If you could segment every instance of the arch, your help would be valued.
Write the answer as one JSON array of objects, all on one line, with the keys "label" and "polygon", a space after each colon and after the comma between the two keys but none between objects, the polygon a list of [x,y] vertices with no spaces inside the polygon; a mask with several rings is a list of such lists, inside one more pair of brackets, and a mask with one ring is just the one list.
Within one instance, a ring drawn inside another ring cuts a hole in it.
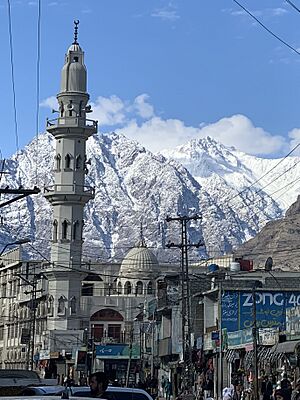
[{"label": "arch", "polygon": [[130,282],[128,281],[127,281],[124,286],[124,294],[127,295],[132,293],[132,286]]},{"label": "arch", "polygon": [[118,294],[122,294],[122,284],[119,280],[117,287],[117,292]]},{"label": "arch", "polygon": [[153,293],[153,286],[152,282],[149,282],[147,286],[147,293],[148,295],[152,295]]},{"label": "arch", "polygon": [[51,294],[48,298],[47,303],[47,312],[49,316],[52,316],[53,314],[53,307],[54,299],[52,295]]},{"label": "arch", "polygon": [[138,281],[136,284],[136,295],[142,295],[143,293],[143,285],[142,281]]},{"label": "arch", "polygon": [[124,319],[122,315],[117,311],[112,309],[103,309],[96,312],[90,317],[90,321],[123,321]]},{"label": "arch", "polygon": [[58,223],[56,219],[53,222],[53,242],[57,242],[58,238]]},{"label": "arch", "polygon": [[65,168],[67,169],[71,169],[71,156],[68,152],[65,157]]},{"label": "arch", "polygon": [[72,238],[73,240],[77,240],[78,232],[79,222],[77,219],[73,224],[73,231]]},{"label": "arch", "polygon": [[62,223],[62,239],[65,240],[67,239],[68,235],[68,221],[66,220],[65,219]]},{"label": "arch", "polygon": [[70,300],[70,312],[71,316],[72,314],[76,314],[77,308],[77,301],[75,296],[72,296]]},{"label": "arch", "polygon": [[57,314],[62,315],[66,314],[65,313],[65,304],[66,300],[65,296],[63,296],[61,295],[58,300]]},{"label": "arch", "polygon": [[60,171],[61,169],[61,156],[62,155],[58,154],[55,156],[56,170],[56,171]]},{"label": "arch", "polygon": [[76,156],[76,169],[81,169],[82,167],[82,158],[80,154]]}]

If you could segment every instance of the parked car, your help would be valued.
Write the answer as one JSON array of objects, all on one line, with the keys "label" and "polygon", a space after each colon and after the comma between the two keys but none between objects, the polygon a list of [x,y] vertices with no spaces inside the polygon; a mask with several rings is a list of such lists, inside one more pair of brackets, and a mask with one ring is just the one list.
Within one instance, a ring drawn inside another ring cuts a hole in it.
[{"label": "parked car", "polygon": [[66,387],[58,385],[56,386],[32,386],[24,388],[20,393],[20,396],[60,396],[64,392],[65,388]]},{"label": "parked car", "polygon": [[[130,388],[126,387],[120,387],[108,386],[108,387],[105,393],[104,398],[110,400],[153,400],[151,396],[145,391],[141,389]],[[92,397],[90,394],[90,388],[87,386],[77,386],[79,387],[73,386],[75,387],[70,387],[70,391],[72,396],[83,397]]]}]

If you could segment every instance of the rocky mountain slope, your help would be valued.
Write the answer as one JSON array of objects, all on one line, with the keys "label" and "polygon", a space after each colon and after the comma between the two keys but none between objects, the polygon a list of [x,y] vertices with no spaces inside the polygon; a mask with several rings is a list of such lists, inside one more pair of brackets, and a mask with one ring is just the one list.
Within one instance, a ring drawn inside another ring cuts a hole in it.
[{"label": "rocky mountain slope", "polygon": [[[135,243],[139,236],[141,221],[148,246],[153,248],[162,259],[179,259],[179,250],[164,250],[164,246],[167,241],[180,242],[180,231],[178,223],[165,223],[166,216],[181,213],[201,213],[203,217],[201,222],[191,223],[189,233],[191,242],[205,241],[205,249],[200,250],[200,254],[212,256],[223,252],[227,252],[257,234],[266,222],[281,217],[287,203],[291,204],[292,196],[282,197],[280,202],[272,199],[272,190],[279,187],[287,176],[265,189],[258,192],[270,178],[260,181],[255,186],[257,191],[247,191],[236,196],[240,190],[253,182],[267,170],[271,168],[279,160],[265,160],[256,158],[226,147],[209,138],[191,142],[173,151],[155,155],[137,143],[121,135],[113,134],[96,136],[89,139],[87,148],[88,158],[92,159],[86,183],[96,188],[95,200],[89,202],[85,210],[86,217],[84,255],[88,259],[112,259],[119,261],[123,256]],[[11,241],[11,238],[32,237],[34,245],[45,257],[49,256],[49,243],[51,231],[51,208],[41,194],[30,197],[1,209],[4,223],[0,231],[0,241],[5,242]],[[36,185],[41,188],[53,184],[54,141],[48,134],[40,135],[38,142],[34,140],[17,155],[7,162],[6,168],[10,173],[2,177],[1,185],[32,187]],[[297,158],[292,158],[281,164],[281,170],[299,162]],[[278,176],[279,167],[274,170]],[[194,253],[191,258],[200,256]]]}]

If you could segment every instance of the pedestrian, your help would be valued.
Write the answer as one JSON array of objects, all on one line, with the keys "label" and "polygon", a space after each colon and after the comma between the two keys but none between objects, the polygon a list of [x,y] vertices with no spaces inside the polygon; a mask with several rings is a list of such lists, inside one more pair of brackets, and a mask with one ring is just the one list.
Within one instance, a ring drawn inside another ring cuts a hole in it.
[{"label": "pedestrian", "polygon": [[299,379],[296,381],[295,388],[292,392],[291,400],[300,400],[300,379]]},{"label": "pedestrian", "polygon": [[271,376],[269,376],[265,381],[264,389],[263,387],[262,390],[263,400],[271,400],[271,398],[273,394],[273,380]]},{"label": "pedestrian", "polygon": [[170,400],[170,399],[172,395],[172,384],[169,380],[168,378],[165,385],[166,399],[166,400]]},{"label": "pedestrian", "polygon": [[203,384],[204,397],[205,399],[213,397],[213,391],[214,387],[213,380],[208,377],[210,376],[206,375],[205,382]]},{"label": "pedestrian", "polygon": [[89,378],[89,384],[91,392],[91,396],[97,398],[106,398],[106,390],[108,386],[108,378],[104,372],[96,372],[92,374],[91,374]]}]

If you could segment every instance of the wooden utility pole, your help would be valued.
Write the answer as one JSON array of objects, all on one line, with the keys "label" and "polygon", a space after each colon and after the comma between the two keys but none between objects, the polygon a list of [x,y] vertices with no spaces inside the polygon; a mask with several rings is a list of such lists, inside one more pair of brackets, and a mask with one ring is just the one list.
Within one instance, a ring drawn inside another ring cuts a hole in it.
[{"label": "wooden utility pole", "polygon": [[193,220],[195,221],[203,218],[197,214],[190,216],[167,217],[166,222],[177,221],[181,224],[181,243],[175,244],[170,242],[165,246],[168,248],[179,248],[181,251],[181,282],[182,304],[182,345],[184,368],[184,388],[191,388],[193,383],[192,368],[192,353],[193,343],[191,343],[192,326],[191,325],[191,305],[190,284],[189,273],[188,254],[188,250],[193,247],[198,248],[204,244],[200,241],[197,243],[192,243],[188,242],[187,233],[187,225],[189,221]]}]

